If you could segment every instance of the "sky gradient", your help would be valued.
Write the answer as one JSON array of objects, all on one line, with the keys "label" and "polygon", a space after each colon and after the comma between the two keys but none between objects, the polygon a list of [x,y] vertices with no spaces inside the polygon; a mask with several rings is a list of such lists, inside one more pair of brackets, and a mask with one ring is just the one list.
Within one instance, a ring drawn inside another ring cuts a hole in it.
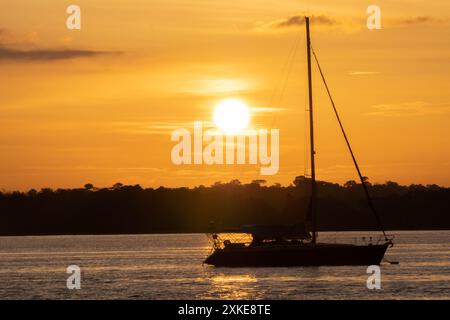
[{"label": "sky gradient", "polygon": [[[50,187],[80,187],[89,182],[101,188],[119,182],[152,187],[209,185],[217,181],[265,179],[270,183],[290,184],[296,175],[302,175],[308,167],[305,133],[305,109],[307,104],[305,32],[299,16],[312,15],[312,44],[320,60],[345,127],[364,174],[373,182],[396,181],[403,184],[413,183],[450,185],[450,59],[450,3],[432,0],[363,1],[351,0],[337,1],[331,0],[310,1],[276,0],[242,1],[170,0],[50,1],[0,0],[0,190],[11,190]],[[259,176],[259,165],[209,166],[174,166],[170,160],[172,130],[182,127],[192,129],[194,121],[211,121],[215,105],[228,98],[238,98],[247,103],[252,109],[251,128],[280,129],[280,170],[276,176]],[[314,66],[313,71],[318,179],[342,183],[357,177],[317,71]],[[382,30],[366,29],[366,7],[371,4],[380,5],[382,12]],[[66,9],[71,3],[81,6],[81,30],[67,30],[66,25]]]}]

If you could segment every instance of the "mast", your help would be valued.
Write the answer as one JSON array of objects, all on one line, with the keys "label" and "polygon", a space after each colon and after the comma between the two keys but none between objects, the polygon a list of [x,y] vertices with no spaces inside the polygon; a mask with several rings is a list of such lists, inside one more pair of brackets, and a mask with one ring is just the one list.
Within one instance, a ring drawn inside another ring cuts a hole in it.
[{"label": "mast", "polygon": [[310,36],[309,17],[305,17],[306,30],[307,44],[307,55],[308,77],[309,99],[309,109],[310,131],[310,145],[311,167],[311,190],[310,209],[310,213],[312,228],[312,243],[316,244],[317,240],[317,223],[316,214],[317,192],[317,188],[315,174],[315,161],[314,138],[313,113],[312,86],[311,61],[311,49]]}]

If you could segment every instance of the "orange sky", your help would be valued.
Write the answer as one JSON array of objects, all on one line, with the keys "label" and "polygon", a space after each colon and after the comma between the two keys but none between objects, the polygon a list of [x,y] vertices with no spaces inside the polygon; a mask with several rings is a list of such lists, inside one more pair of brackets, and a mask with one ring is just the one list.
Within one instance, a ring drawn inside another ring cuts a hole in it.
[{"label": "orange sky", "polygon": [[[307,12],[319,18],[312,22],[312,42],[321,62],[348,134],[365,175],[373,182],[395,181],[406,184],[414,183],[450,185],[450,92],[448,88],[450,73],[450,3],[432,0],[375,1],[382,9],[382,30],[369,30],[365,27],[367,2],[356,0],[334,1],[260,0],[256,1],[164,0],[57,1],[1,0],[0,25],[0,189],[10,190],[49,187],[78,187],[90,182],[97,186],[109,186],[117,182],[154,187],[208,185],[216,181],[266,179],[271,183],[288,184],[305,170],[305,135],[306,75],[304,26],[283,24],[290,18]],[[209,166],[174,166],[170,159],[172,130],[181,127],[191,128],[195,120],[211,121],[214,108],[221,100],[232,97],[241,99],[253,108],[251,128],[280,128],[280,170],[276,176],[259,176],[259,165]],[[357,178],[316,69],[313,68],[316,126],[317,175],[319,179],[340,182]],[[69,3],[81,6],[82,30],[68,30],[65,24]],[[291,64],[288,58],[298,38],[299,47]],[[42,50],[50,54],[43,60]]]}]

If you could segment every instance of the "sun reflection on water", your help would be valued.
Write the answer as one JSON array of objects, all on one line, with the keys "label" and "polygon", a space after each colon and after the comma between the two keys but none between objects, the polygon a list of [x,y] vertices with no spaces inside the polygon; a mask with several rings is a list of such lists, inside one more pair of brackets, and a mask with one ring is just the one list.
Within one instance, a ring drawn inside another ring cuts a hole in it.
[{"label": "sun reflection on water", "polygon": [[238,273],[232,270],[221,271],[217,272],[216,270],[213,271],[207,271],[210,280],[211,290],[210,289],[211,296],[218,297],[218,296],[222,299],[257,299],[262,295],[255,290],[258,279],[254,274],[247,272]]}]

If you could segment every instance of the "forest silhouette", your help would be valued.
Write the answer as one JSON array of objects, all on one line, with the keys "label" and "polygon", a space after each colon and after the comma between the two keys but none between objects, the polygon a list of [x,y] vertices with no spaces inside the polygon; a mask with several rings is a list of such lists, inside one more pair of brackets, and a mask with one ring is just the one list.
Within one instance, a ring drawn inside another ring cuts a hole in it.
[{"label": "forest silhouette", "polygon": [[[33,189],[27,192],[0,192],[0,235],[103,234],[170,233],[207,232],[213,221],[218,228],[232,228],[247,224],[274,225],[304,223],[309,204],[310,178],[298,175],[290,186],[282,186],[278,184],[267,186],[265,180],[256,180],[243,185],[238,179],[225,183],[217,182],[210,187],[200,186],[192,188],[143,188],[138,185],[125,185],[118,183],[109,188],[97,188],[87,183],[83,188],[54,190],[47,188],[37,191]],[[435,229],[450,229],[450,188],[441,187],[436,185],[415,185],[403,186],[393,182],[387,182],[383,184],[367,184],[373,200],[386,229],[394,230]],[[378,230],[377,224],[368,206],[361,185],[351,180],[342,185],[322,181],[318,181],[318,198],[317,216],[319,230]]]}]

